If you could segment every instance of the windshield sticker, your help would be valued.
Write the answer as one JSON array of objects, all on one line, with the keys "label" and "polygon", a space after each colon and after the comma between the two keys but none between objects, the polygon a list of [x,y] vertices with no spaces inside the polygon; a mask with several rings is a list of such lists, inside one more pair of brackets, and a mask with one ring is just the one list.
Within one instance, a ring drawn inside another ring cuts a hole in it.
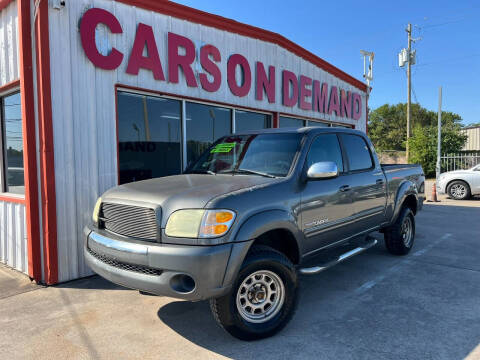
[{"label": "windshield sticker", "polygon": [[228,153],[235,147],[236,143],[234,142],[230,143],[220,143],[215,146],[210,152],[211,153]]}]

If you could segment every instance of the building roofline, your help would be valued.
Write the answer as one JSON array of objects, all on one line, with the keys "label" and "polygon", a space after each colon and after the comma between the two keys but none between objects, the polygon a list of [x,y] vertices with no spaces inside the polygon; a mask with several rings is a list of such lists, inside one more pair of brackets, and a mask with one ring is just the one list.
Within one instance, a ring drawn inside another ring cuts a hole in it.
[{"label": "building roofline", "polygon": [[278,45],[320,68],[365,92],[367,91],[367,85],[361,81],[343,71],[283,36],[277,33],[230,19],[169,1],[147,0],[113,0],[118,2],[171,16],[229,32],[272,43]]}]

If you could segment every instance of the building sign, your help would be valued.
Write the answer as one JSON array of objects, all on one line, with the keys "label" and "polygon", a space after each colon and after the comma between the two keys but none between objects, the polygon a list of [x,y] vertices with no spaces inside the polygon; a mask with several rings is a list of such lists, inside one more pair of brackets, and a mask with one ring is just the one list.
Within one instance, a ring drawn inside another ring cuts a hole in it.
[{"label": "building sign", "polygon": [[[206,44],[198,48],[190,38],[171,32],[167,36],[167,64],[161,62],[152,26],[139,22],[129,53],[124,53],[114,47],[105,55],[97,48],[95,36],[97,25],[102,24],[108,28],[111,33],[121,37],[123,30],[120,21],[111,13],[101,8],[91,8],[84,13],[80,25],[81,42],[86,56],[96,67],[106,70],[116,70],[123,62],[127,62],[126,73],[137,76],[140,69],[150,70],[155,80],[175,84],[179,83],[179,73],[181,68],[187,86],[191,88],[200,88],[204,91],[214,93],[218,91],[222,83],[226,81],[229,90],[234,96],[242,98],[254,91],[256,101],[267,101],[271,104],[279,103],[288,108],[296,107],[303,110],[357,120],[362,117],[362,98],[360,93],[343,89],[304,75],[295,73],[285,69],[280,71],[274,66],[256,60],[252,68],[247,58],[240,53],[224,54],[213,44]],[[194,71],[196,61],[200,63],[201,71]],[[280,82],[281,94],[277,93],[276,82]],[[226,75],[224,70],[226,62]]]}]

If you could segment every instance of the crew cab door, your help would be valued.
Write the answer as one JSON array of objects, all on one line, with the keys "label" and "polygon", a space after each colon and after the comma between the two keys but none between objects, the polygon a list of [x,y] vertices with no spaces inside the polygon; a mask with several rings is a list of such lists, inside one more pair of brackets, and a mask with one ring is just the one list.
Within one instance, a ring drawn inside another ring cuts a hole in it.
[{"label": "crew cab door", "polygon": [[306,255],[311,254],[323,247],[341,240],[353,234],[353,229],[348,225],[354,213],[353,198],[348,190],[352,179],[350,175],[345,172],[344,161],[338,137],[335,133],[319,134],[312,142],[308,151],[304,168],[305,173],[314,162],[331,161],[337,164],[339,176],[334,178],[322,179],[308,179],[302,188],[300,213],[301,229],[305,236],[306,242],[304,250]]},{"label": "crew cab door", "polygon": [[343,150],[347,158],[348,172],[352,177],[351,186],[351,193],[354,203],[354,214],[355,221],[352,226],[357,234],[380,225],[385,219],[386,193],[386,178],[378,162],[374,156],[368,143],[361,135],[342,133],[339,135],[342,145]]}]

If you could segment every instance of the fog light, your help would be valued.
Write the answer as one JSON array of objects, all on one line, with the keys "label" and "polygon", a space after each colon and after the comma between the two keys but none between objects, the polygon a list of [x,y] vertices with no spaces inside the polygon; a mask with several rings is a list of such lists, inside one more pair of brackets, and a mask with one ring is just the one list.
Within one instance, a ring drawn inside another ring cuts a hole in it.
[{"label": "fog light", "polygon": [[177,274],[170,279],[170,285],[172,289],[176,292],[184,294],[192,292],[195,288],[196,285],[194,280],[191,276],[184,274]]}]

